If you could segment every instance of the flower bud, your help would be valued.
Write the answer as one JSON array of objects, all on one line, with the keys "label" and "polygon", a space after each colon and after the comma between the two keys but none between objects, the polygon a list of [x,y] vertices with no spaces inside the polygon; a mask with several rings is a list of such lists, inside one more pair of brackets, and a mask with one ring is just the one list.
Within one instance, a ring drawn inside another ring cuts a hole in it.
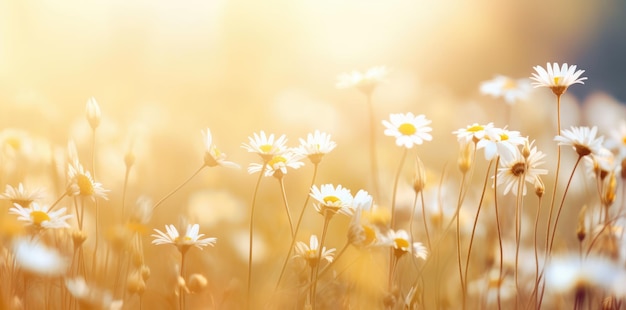
[{"label": "flower bud", "polygon": [[97,102],[94,97],[92,97],[87,101],[86,112],[86,117],[93,131],[97,130],[96,129],[99,125],[101,118],[101,113],[100,108]]}]

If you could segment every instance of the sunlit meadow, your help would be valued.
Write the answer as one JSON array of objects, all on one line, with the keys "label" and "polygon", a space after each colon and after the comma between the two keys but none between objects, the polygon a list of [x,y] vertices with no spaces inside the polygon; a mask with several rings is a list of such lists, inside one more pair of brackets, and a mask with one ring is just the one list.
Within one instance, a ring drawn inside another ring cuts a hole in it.
[{"label": "sunlit meadow", "polygon": [[[626,298],[626,198],[626,108],[594,81],[594,69],[570,61],[600,26],[601,17],[611,10],[609,5],[574,5],[554,24],[548,11],[559,8],[559,2],[538,8],[523,4],[461,4],[454,6],[402,2],[350,1],[272,1],[268,6],[244,1],[135,2],[5,2],[0,3],[0,247],[0,309],[607,309],[621,309]],[[583,16],[588,24],[573,29]],[[576,95],[586,87],[588,96]]]}]

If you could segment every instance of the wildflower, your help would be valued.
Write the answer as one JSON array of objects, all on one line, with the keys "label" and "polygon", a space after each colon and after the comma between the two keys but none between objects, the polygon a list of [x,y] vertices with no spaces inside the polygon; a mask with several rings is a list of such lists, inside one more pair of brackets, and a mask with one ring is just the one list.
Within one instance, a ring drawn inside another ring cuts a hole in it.
[{"label": "wildflower", "polygon": [[137,200],[135,206],[132,210],[127,224],[127,228],[131,231],[142,234],[147,231],[147,225],[152,215],[153,207],[153,203],[151,199],[145,196],[140,196]]},{"label": "wildflower", "polygon": [[318,164],[323,156],[323,155],[327,154],[333,150],[336,146],[335,142],[330,140],[330,135],[326,133],[316,130],[313,134],[309,133],[306,140],[299,138],[300,144],[296,151],[300,154],[309,158],[313,164]]},{"label": "wildflower", "polygon": [[428,252],[426,248],[423,244],[419,242],[415,242],[411,243],[411,240],[408,233],[404,230],[390,230],[382,243],[393,248],[396,256],[400,257],[406,253],[411,253],[417,258],[426,259],[428,255]]},{"label": "wildflower", "polygon": [[457,130],[451,133],[456,134],[458,142],[464,145],[465,144],[472,142],[476,143],[484,138],[487,133],[487,131],[493,128],[493,123],[489,123],[485,125],[481,125],[477,123],[467,126],[467,128],[462,128]]},{"label": "wildflower", "polygon": [[335,249],[326,250],[326,247],[322,247],[320,254],[319,243],[316,235],[311,235],[309,245],[303,242],[299,241],[296,243],[295,250],[294,258],[302,258],[312,267],[316,266],[319,262],[320,259],[325,260],[329,263],[333,261],[333,257]]},{"label": "wildflower", "polygon": [[157,229],[153,230],[158,234],[151,234],[155,238],[151,243],[156,245],[169,244],[175,245],[181,253],[187,251],[192,245],[202,250],[202,247],[209,245],[213,246],[216,242],[217,238],[207,238],[201,239],[205,234],[198,234],[199,230],[199,224],[188,224],[184,236],[180,237],[178,230],[176,229],[174,225],[165,225],[166,229],[166,234]]},{"label": "wildflower", "polygon": [[268,136],[261,130],[260,134],[254,133],[254,137],[249,137],[249,144],[244,144],[241,146],[250,152],[259,154],[264,161],[269,161],[275,155],[281,154],[286,151],[285,142],[286,144],[286,139],[285,135],[282,135],[276,140],[273,133]]},{"label": "wildflower", "polygon": [[193,274],[189,276],[188,285],[187,283],[188,288],[191,293],[199,293],[203,291],[208,285],[208,281],[204,275],[196,273]]},{"label": "wildflower", "polygon": [[86,117],[89,123],[91,128],[95,131],[97,127],[98,127],[101,120],[101,113],[100,108],[97,102],[94,97],[92,97],[87,101],[86,110]]},{"label": "wildflower", "polygon": [[499,128],[490,127],[485,129],[485,135],[476,145],[477,149],[484,148],[484,152],[486,160],[491,160],[497,155],[511,159],[517,151],[519,146],[524,144],[527,140],[524,136],[523,138],[518,131],[511,131]]},{"label": "wildflower", "polygon": [[61,255],[56,249],[47,247],[47,246],[37,240],[19,238],[14,241],[13,246],[13,252],[17,265],[22,269],[43,276],[59,276],[65,274],[69,265],[69,260]]},{"label": "wildflower", "polygon": [[340,184],[336,188],[331,184],[323,184],[318,190],[318,186],[312,185],[310,196],[318,202],[315,205],[315,209],[324,216],[331,216],[337,213],[341,213],[347,215],[353,214],[352,203],[353,198],[349,189],[343,188]]},{"label": "wildflower", "polygon": [[378,238],[379,232],[376,226],[368,221],[362,220],[362,212],[371,212],[373,204],[373,200],[367,191],[361,190],[354,196],[352,206],[354,212],[348,228],[348,239],[350,243],[357,247],[366,247],[374,244]]},{"label": "wildflower", "polygon": [[354,71],[347,73],[343,73],[338,76],[336,86],[338,88],[348,88],[355,87],[366,95],[370,95],[378,84],[382,82],[387,75],[388,71],[386,67],[382,66],[369,68],[365,73]]},{"label": "wildflower", "polygon": [[114,300],[112,295],[108,291],[103,291],[94,287],[90,287],[82,277],[78,277],[76,278],[69,278],[65,279],[65,286],[72,296],[77,299],[78,303],[82,308],[89,309],[121,310],[123,305],[123,300]]},{"label": "wildflower", "polygon": [[535,87],[549,87],[555,95],[559,96],[565,93],[568,87],[574,84],[583,84],[587,77],[580,77],[586,71],[582,70],[576,70],[577,65],[569,66],[565,62],[560,69],[558,63],[551,64],[547,62],[546,69],[540,66],[534,66],[536,73],[532,73],[531,79],[535,81],[532,85]]},{"label": "wildflower", "polygon": [[406,114],[390,114],[390,121],[385,120],[381,121],[386,128],[384,132],[384,135],[396,137],[396,144],[399,146],[403,146],[407,148],[412,148],[413,145],[419,145],[425,141],[432,141],[432,136],[428,133],[432,131],[432,128],[428,126],[431,122],[430,120],[426,119],[424,115],[415,116],[410,112]]},{"label": "wildflower", "polygon": [[609,133],[609,137],[606,142],[606,147],[616,151],[616,154],[621,158],[626,158],[626,121],[622,120],[619,124],[618,128],[613,130]]},{"label": "wildflower", "polygon": [[545,275],[546,283],[546,292],[564,293],[584,289],[600,289],[607,293],[611,291],[618,282],[623,272],[622,268],[613,262],[605,258],[593,256],[589,256],[582,260],[578,256],[562,257],[553,258],[546,267]]},{"label": "wildflower", "polygon": [[25,189],[22,183],[19,183],[17,187],[14,187],[10,185],[6,185],[5,193],[0,194],[0,198],[1,197],[11,201],[13,203],[19,204],[24,207],[28,207],[33,201],[43,199],[44,195],[43,191],[39,189],[29,191]]},{"label": "wildflower", "polygon": [[9,156],[15,156],[19,154],[28,154],[32,151],[33,145],[32,139],[26,131],[12,128],[8,128],[0,131],[0,150],[4,152]]},{"label": "wildflower", "polygon": [[85,171],[82,165],[78,161],[74,161],[73,164],[69,165],[68,172],[68,177],[70,181],[70,184],[68,189],[71,196],[84,196],[89,197],[94,200],[97,198],[107,199],[107,194],[108,190],[104,189],[100,183],[94,181],[89,171]]},{"label": "wildflower", "polygon": [[560,143],[557,145],[567,145],[572,146],[579,156],[586,156],[590,154],[598,154],[602,145],[604,137],[602,136],[596,139],[597,127],[595,126],[590,129],[589,127],[576,127],[572,126],[570,130],[561,130],[561,135],[555,137],[554,140]]},{"label": "wildflower", "polygon": [[69,214],[63,215],[66,211],[66,207],[55,211],[49,211],[47,207],[43,207],[33,201],[28,208],[23,208],[19,203],[14,203],[14,207],[9,209],[9,213],[17,215],[19,221],[25,222],[29,225],[32,225],[38,228],[68,228],[71,226],[65,221],[73,216]]},{"label": "wildflower", "polygon": [[483,94],[490,95],[497,98],[504,97],[506,103],[510,105],[514,104],[516,101],[526,99],[531,91],[531,85],[529,79],[519,79],[515,80],[505,76],[497,75],[494,79],[480,83],[480,92]]},{"label": "wildflower", "polygon": [[614,154],[608,149],[600,146],[598,153],[591,156],[585,156],[584,161],[586,168],[586,174],[594,178],[604,179],[609,173],[614,172],[619,173],[621,170],[621,166],[617,165]]},{"label": "wildflower", "polygon": [[280,178],[287,173],[287,167],[297,169],[303,166],[305,164],[299,160],[303,157],[298,154],[291,151],[286,151],[279,155],[275,155],[265,164],[251,163],[248,169],[248,173],[252,174],[261,171],[265,166],[265,176],[275,176]]},{"label": "wildflower", "polygon": [[240,168],[240,166],[234,162],[226,161],[226,154],[221,152],[213,143],[210,129],[207,128],[205,132],[204,129],[202,132],[205,149],[204,162],[206,166],[212,167],[217,166],[221,166],[231,168]]},{"label": "wildflower", "polygon": [[522,186],[522,195],[526,195],[527,190],[525,182],[528,182],[535,185],[537,179],[549,172],[545,169],[536,168],[544,162],[540,161],[546,156],[541,151],[537,151],[536,147],[531,144],[529,148],[531,153],[525,158],[522,153],[518,150],[515,157],[510,160],[503,158],[500,162],[502,167],[498,169],[498,185],[505,184],[504,192],[505,196],[510,191],[515,195],[517,195],[519,186]]}]

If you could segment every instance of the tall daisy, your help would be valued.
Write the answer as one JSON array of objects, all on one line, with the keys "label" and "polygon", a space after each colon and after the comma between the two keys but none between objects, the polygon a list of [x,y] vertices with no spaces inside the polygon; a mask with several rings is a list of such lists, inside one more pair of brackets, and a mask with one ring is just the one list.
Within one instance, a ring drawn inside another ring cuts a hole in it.
[{"label": "tall daisy", "polygon": [[475,123],[464,128],[462,128],[452,132],[452,133],[456,135],[458,142],[464,145],[468,143],[473,142],[477,143],[485,137],[490,130],[494,128],[493,123],[489,123],[484,125],[482,124]]},{"label": "tall daisy", "polygon": [[171,244],[177,247],[181,253],[186,251],[193,246],[202,250],[206,245],[214,246],[217,240],[216,238],[202,238],[205,234],[199,234],[199,224],[188,224],[185,232],[182,237],[174,225],[165,225],[166,233],[154,228],[155,233],[151,236],[155,238],[151,243],[156,245]]},{"label": "tall daisy", "polygon": [[322,261],[332,262],[335,249],[331,249],[327,250],[323,246],[320,250],[320,245],[318,239],[316,235],[311,235],[310,238],[309,244],[300,241],[296,242],[294,258],[300,258],[304,259],[311,268],[316,267],[319,262]]},{"label": "tall daisy", "polygon": [[254,163],[250,164],[248,169],[248,173],[252,174],[261,171],[265,166],[264,176],[272,176],[281,177],[287,173],[287,168],[297,169],[303,166],[305,164],[300,161],[303,156],[292,151],[286,151],[281,154],[274,155],[266,164],[262,164]]},{"label": "tall daisy", "polygon": [[572,126],[570,130],[561,130],[561,135],[555,137],[553,140],[559,142],[558,145],[572,146],[579,156],[583,157],[592,154],[598,154],[602,146],[605,137],[601,136],[596,138],[597,131],[597,127],[593,126],[592,128],[586,127],[578,127]]},{"label": "tall daisy", "polygon": [[226,154],[220,151],[217,147],[213,142],[211,132],[208,128],[202,131],[203,139],[205,147],[205,152],[204,159],[205,165],[210,167],[219,166],[227,167],[232,168],[240,168],[240,166],[234,162],[226,161]]},{"label": "tall daisy", "polygon": [[9,213],[17,215],[19,221],[25,222],[27,225],[31,225],[38,228],[69,228],[70,226],[66,221],[73,216],[69,214],[65,214],[67,208],[62,208],[55,211],[49,211],[47,207],[42,206],[37,203],[33,202],[26,209],[16,202],[13,207],[9,209]]},{"label": "tall daisy", "polygon": [[254,132],[253,137],[249,137],[249,143],[247,144],[245,143],[241,146],[249,152],[259,154],[264,161],[269,161],[274,155],[278,155],[286,151],[286,136],[282,134],[279,138],[275,138],[274,134],[266,135],[264,131],[262,131],[258,134]]},{"label": "tall daisy", "polygon": [[427,126],[432,122],[423,115],[416,116],[410,112],[405,114],[391,114],[389,121],[383,119],[382,123],[386,128],[384,132],[385,135],[395,137],[397,146],[403,146],[407,148],[411,148],[415,145],[419,145],[426,141],[432,141],[432,136],[428,133],[432,131],[432,127]]},{"label": "tall daisy", "polygon": [[306,140],[299,138],[300,145],[295,151],[300,154],[309,158],[313,164],[317,164],[321,161],[322,157],[330,152],[336,147],[336,143],[331,140],[331,135],[326,133],[316,130],[313,134],[309,133]]},{"label": "tall daisy", "polygon": [[491,160],[497,155],[508,158],[512,158],[517,151],[519,146],[524,145],[527,139],[521,136],[518,131],[512,131],[505,129],[491,127],[485,129],[485,136],[477,143],[476,148],[479,149],[483,148],[485,157],[487,160]]},{"label": "tall daisy", "polygon": [[535,66],[534,69],[537,72],[532,74],[531,80],[536,81],[531,84],[535,87],[547,87],[551,89],[555,95],[560,96],[565,93],[568,87],[574,84],[584,84],[583,80],[587,80],[587,77],[580,77],[586,70],[577,70],[577,65],[569,66],[565,62],[560,68],[558,63],[552,63],[554,64],[546,63],[546,69],[540,66]]}]

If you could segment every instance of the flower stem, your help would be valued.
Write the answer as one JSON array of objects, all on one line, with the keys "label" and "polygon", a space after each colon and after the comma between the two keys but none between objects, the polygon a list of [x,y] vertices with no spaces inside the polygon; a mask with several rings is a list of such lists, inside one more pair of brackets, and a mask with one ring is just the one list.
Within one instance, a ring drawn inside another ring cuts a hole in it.
[{"label": "flower stem", "polygon": [[376,122],[374,109],[372,101],[372,97],[371,93],[366,94],[366,99],[368,108],[370,133],[370,159],[372,178],[374,190],[375,196],[376,194],[376,199],[380,199],[380,191],[378,170],[378,166],[376,150],[376,132],[377,134],[376,126]]},{"label": "flower stem", "polygon": [[265,171],[267,165],[267,161],[265,161],[258,178],[255,187],[253,195],[253,199],[251,205],[250,219],[249,226],[249,246],[248,269],[248,278],[246,298],[246,308],[250,309],[251,288],[252,278],[252,266],[253,244],[253,239],[254,217],[254,212],[256,204],[257,194],[258,196],[258,190],[260,186],[261,180],[264,174],[263,171]]},{"label": "flower stem", "polygon": [[289,223],[292,240],[295,239],[295,233],[292,219],[289,208],[288,202],[284,185],[284,180],[281,176],[278,180],[281,188],[281,192],[283,201],[287,215]]},{"label": "flower stem", "polygon": [[[189,182],[206,167],[207,167],[204,163],[200,168],[195,171],[192,175],[181,184],[165,196],[162,198],[153,206],[152,211],[153,211],[159,206],[167,199],[174,194]],[[263,175],[262,172],[261,175]]]},{"label": "flower stem", "polygon": [[391,212],[391,229],[395,229],[395,213],[396,203],[397,189],[400,176],[406,157],[408,153],[408,149],[406,148],[405,147],[398,167],[394,181],[393,189],[392,193]]},{"label": "flower stem", "polygon": [[560,216],[565,199],[576,169],[582,158],[582,156],[579,156],[575,164],[567,184],[560,204],[558,210],[555,220],[554,226],[552,230],[552,234],[550,242],[548,249],[548,255],[551,251],[553,246],[555,235],[556,235],[557,227]]}]

